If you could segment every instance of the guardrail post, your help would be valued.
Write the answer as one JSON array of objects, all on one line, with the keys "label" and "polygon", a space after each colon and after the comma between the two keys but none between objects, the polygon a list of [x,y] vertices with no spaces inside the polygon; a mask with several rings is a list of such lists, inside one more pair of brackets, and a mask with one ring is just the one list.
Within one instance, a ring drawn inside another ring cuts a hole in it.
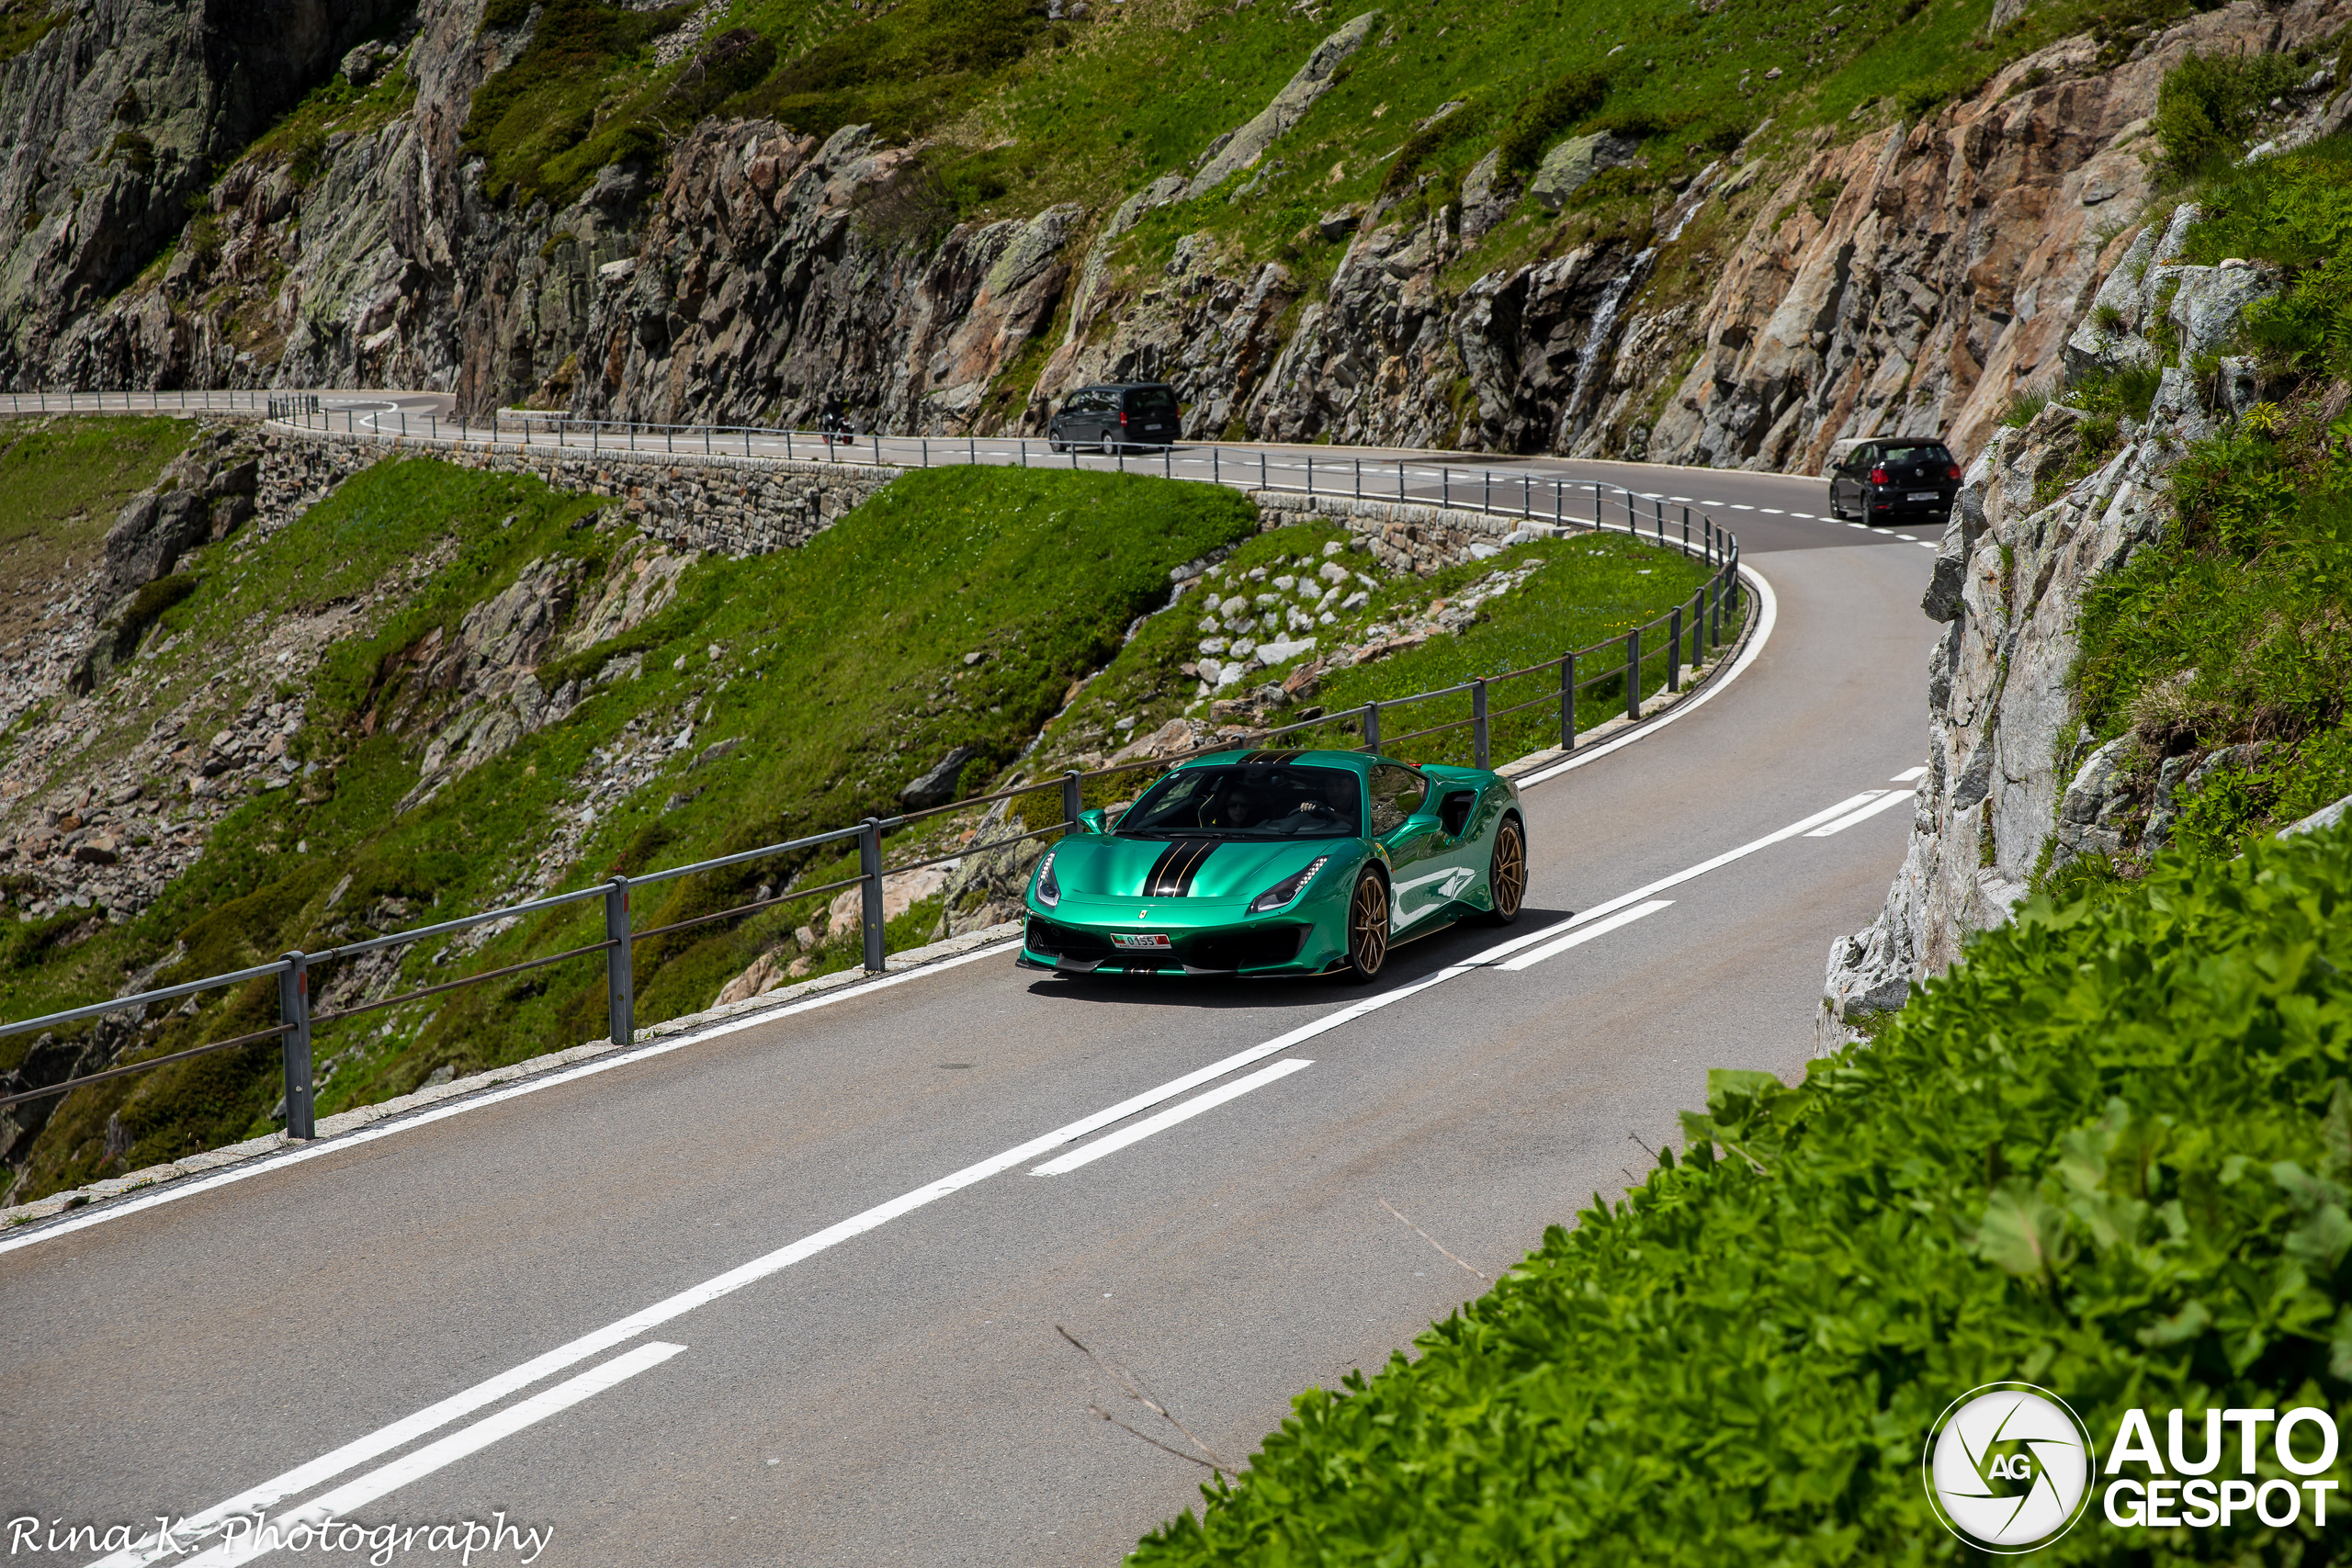
[{"label": "guardrail post", "polygon": [[858,841],[862,881],[862,923],[864,942],[864,967],[867,973],[881,973],[884,968],[884,921],[880,820],[868,816],[862,824]]},{"label": "guardrail post", "polygon": [[615,944],[606,950],[608,1032],[615,1047],[626,1048],[633,1044],[634,1029],[633,942],[630,927],[629,884],[626,875],[615,875],[606,885],[604,901],[605,938]]},{"label": "guardrail post", "polygon": [[1482,513],[1490,513],[1492,509],[1491,495],[1491,470],[1482,469],[1482,488],[1481,509]]},{"label": "guardrail post", "polygon": [[1079,772],[1072,770],[1065,773],[1061,785],[1062,796],[1061,806],[1063,823],[1066,829],[1075,830],[1083,809],[1083,777]]},{"label": "guardrail post", "polygon": [[1440,469],[1441,477],[1441,507],[1450,507],[1450,469],[1441,462]]},{"label": "guardrail post", "polygon": [[287,1137],[307,1141],[315,1138],[311,1018],[306,953],[297,949],[287,953],[278,978],[280,1023],[288,1027],[281,1039]]},{"label": "guardrail post", "polygon": [[1669,639],[1667,686],[1668,692],[1675,693],[1680,690],[1679,675],[1682,655],[1683,610],[1679,605],[1669,613]]},{"label": "guardrail post", "polygon": [[1363,472],[1361,457],[1354,460],[1354,494],[1356,499],[1363,499]]},{"label": "guardrail post", "polygon": [[1490,765],[1490,737],[1487,712],[1487,692],[1486,681],[1482,678],[1473,680],[1471,693],[1473,754],[1473,766],[1485,770]]},{"label": "guardrail post", "polygon": [[1596,481],[1593,485],[1593,525],[1595,531],[1601,531],[1603,525],[1602,502],[1602,492],[1600,484]]},{"label": "guardrail post", "polygon": [[1363,710],[1363,728],[1364,749],[1376,753],[1380,746],[1379,717],[1379,704],[1375,701],[1366,703]]},{"label": "guardrail post", "polygon": [[1686,552],[1690,543],[1690,518],[1689,507],[1685,504],[1681,509],[1681,543]]},{"label": "guardrail post", "polygon": [[1306,455],[1306,493],[1311,497],[1315,493],[1314,485],[1314,460],[1311,451]]},{"label": "guardrail post", "polygon": [[1561,749],[1565,751],[1573,750],[1576,739],[1576,659],[1573,651],[1563,655],[1561,662],[1559,710],[1560,714]]},{"label": "guardrail post", "polygon": [[1625,671],[1627,703],[1626,712],[1628,719],[1637,721],[1641,718],[1640,668],[1640,628],[1636,627],[1628,632]]},{"label": "guardrail post", "polygon": [[879,445],[878,431],[871,433],[874,462],[876,467],[881,466],[881,457],[879,450]]}]

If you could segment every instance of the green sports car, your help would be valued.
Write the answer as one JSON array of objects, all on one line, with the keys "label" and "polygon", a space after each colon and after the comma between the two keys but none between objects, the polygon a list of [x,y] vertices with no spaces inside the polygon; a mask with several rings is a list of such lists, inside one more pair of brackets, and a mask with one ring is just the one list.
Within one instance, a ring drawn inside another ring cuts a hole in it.
[{"label": "green sports car", "polygon": [[1238,750],[1194,758],[1156,780],[1113,824],[1092,810],[1040,860],[1029,884],[1021,966],[1069,975],[1104,971],[1196,975],[1341,975],[1365,981],[1378,974],[1391,947],[1467,918],[1502,925],[1517,919],[1526,883],[1525,823],[1515,786],[1490,770],[1404,763],[1385,757],[1341,750]]}]

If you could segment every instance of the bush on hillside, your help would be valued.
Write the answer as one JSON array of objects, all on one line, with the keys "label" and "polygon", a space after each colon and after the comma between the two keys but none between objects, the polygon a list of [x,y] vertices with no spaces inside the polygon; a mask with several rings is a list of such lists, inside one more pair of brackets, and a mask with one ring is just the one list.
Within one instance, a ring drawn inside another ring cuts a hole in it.
[{"label": "bush on hillside", "polygon": [[1610,79],[1600,72],[1579,70],[1563,74],[1528,100],[1511,120],[1501,141],[1498,165],[1502,171],[1532,171],[1538,165],[1546,144],[1554,134],[1599,109],[1609,91]]},{"label": "bush on hillside", "polygon": [[2189,57],[2167,73],[2159,88],[2158,105],[2152,128],[2163,149],[2165,170],[2177,178],[2187,178],[2227,164],[2242,152],[2262,106],[2293,83],[2301,71],[2293,57],[2273,54]]},{"label": "bush on hillside", "polygon": [[[1922,1440],[1949,1400],[1984,1382],[2018,1378],[2059,1391],[2106,1441],[2126,1408],[2342,1407],[2352,1388],[2352,1313],[2345,1309],[2352,1232],[2352,831],[2257,846],[2233,864],[2165,861],[2143,883],[2056,906],[2039,898],[1889,1021],[1875,1043],[1815,1064],[1799,1089],[1756,1072],[1712,1075],[1708,1112],[1687,1118],[1692,1146],[1617,1204],[1596,1203],[1494,1288],[1372,1378],[1306,1393],[1244,1475],[1144,1541],[1133,1562],[1154,1568],[1201,1563],[1915,1562],[1965,1555],[1931,1515],[1919,1478]],[[2048,1562],[2314,1562],[2329,1554],[2306,1509],[2298,1524],[2169,1531],[2159,1540],[2089,1520],[2043,1554]]]}]

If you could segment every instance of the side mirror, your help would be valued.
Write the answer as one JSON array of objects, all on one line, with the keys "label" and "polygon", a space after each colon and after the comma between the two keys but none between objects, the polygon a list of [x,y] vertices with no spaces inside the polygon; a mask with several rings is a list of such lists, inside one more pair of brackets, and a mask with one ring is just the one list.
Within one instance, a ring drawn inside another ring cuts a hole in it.
[{"label": "side mirror", "polygon": [[1080,811],[1078,819],[1079,829],[1083,832],[1101,834],[1110,830],[1105,812],[1098,808],[1091,808]]},{"label": "side mirror", "polygon": [[1460,836],[1465,829],[1476,799],[1475,791],[1457,791],[1443,796],[1439,812],[1441,825],[1449,835]]}]

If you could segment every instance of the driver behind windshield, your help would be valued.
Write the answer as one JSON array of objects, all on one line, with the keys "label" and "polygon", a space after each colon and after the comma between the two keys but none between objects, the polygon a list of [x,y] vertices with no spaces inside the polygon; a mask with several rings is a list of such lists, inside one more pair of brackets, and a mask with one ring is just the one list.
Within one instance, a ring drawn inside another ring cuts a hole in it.
[{"label": "driver behind windshield", "polygon": [[1142,834],[1205,832],[1252,837],[1351,837],[1359,833],[1359,784],[1353,773],[1341,769],[1257,764],[1185,770],[1160,782],[1121,819],[1119,832]]}]

